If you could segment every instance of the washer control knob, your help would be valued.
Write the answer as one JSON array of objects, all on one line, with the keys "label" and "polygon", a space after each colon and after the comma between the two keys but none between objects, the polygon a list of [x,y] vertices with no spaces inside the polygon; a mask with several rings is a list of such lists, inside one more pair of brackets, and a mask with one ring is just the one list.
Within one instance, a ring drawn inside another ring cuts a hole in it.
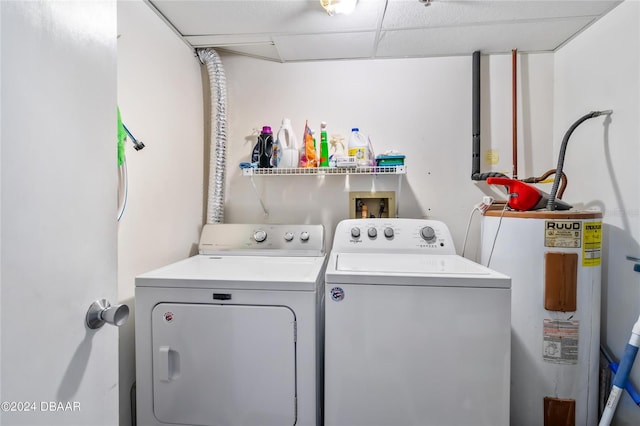
[{"label": "washer control knob", "polygon": [[303,241],[308,241],[310,236],[309,233],[310,232],[304,231],[300,233],[300,240]]},{"label": "washer control knob", "polygon": [[294,237],[293,233],[291,232],[286,232],[284,235],[284,239],[288,242],[292,241]]},{"label": "washer control knob", "polygon": [[428,242],[433,242],[436,240],[436,236],[435,232],[433,228],[429,226],[426,226],[421,229],[420,234],[423,239]]},{"label": "washer control knob", "polygon": [[367,232],[369,237],[372,238],[376,238],[377,234],[377,229],[374,227],[370,227]]},{"label": "washer control knob", "polygon": [[384,230],[384,236],[387,238],[391,238],[394,236],[394,232],[393,228],[389,227],[386,227]]},{"label": "washer control knob", "polygon": [[360,229],[357,227],[353,227],[351,230],[351,236],[354,238],[359,238],[360,236]]},{"label": "washer control knob", "polygon": [[259,230],[254,233],[253,237],[256,242],[260,243],[265,241],[267,237],[267,233],[265,231],[261,230]]}]

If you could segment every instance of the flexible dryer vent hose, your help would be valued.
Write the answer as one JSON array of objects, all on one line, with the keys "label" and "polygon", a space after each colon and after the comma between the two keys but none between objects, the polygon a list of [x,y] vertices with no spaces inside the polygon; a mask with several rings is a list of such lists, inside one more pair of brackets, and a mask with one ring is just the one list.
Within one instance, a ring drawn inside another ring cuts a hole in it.
[{"label": "flexible dryer vent hose", "polygon": [[215,50],[208,48],[204,49],[197,49],[197,53],[201,62],[206,66],[209,78],[211,103],[211,132],[210,167],[208,191],[206,220],[207,224],[224,222],[224,201],[227,128],[226,105],[227,98],[226,79],[221,59]]}]

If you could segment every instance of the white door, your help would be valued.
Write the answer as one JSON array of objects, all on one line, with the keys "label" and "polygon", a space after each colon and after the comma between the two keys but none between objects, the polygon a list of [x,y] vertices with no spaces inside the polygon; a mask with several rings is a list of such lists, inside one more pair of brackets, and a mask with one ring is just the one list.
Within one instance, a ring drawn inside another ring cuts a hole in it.
[{"label": "white door", "polygon": [[1,316],[1,396],[0,425],[19,425],[118,425],[117,328],[107,325],[95,331],[85,326],[85,312],[95,299],[117,300],[116,265],[116,1],[91,1],[0,1],[1,55],[1,123],[1,204]]},{"label": "white door", "polygon": [[295,317],[293,311],[283,306],[215,305],[172,303],[159,303],[152,311],[154,413],[159,422],[173,424],[243,426],[283,426],[296,424],[296,376]]}]

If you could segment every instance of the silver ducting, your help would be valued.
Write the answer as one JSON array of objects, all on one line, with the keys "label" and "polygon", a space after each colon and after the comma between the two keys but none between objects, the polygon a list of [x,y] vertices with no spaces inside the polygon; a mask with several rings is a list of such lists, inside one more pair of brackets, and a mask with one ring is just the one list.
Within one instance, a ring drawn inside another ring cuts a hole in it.
[{"label": "silver ducting", "polygon": [[210,48],[196,50],[200,61],[206,66],[209,78],[211,102],[210,168],[208,188],[206,223],[224,223],[224,200],[227,128],[226,111],[226,99],[227,95],[226,84],[226,79],[222,62],[216,51]]}]

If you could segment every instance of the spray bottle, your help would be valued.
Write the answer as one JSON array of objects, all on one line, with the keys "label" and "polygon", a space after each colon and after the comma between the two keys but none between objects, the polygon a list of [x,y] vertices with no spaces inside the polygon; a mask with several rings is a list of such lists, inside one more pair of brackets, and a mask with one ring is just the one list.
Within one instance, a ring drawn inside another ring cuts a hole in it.
[{"label": "spray bottle", "polygon": [[347,158],[343,142],[344,138],[339,135],[332,135],[329,142],[330,146],[329,167],[338,167],[338,161],[345,161],[345,158]]},{"label": "spray bottle", "polygon": [[321,141],[320,144],[319,167],[329,167],[329,156],[328,149],[327,132],[326,128],[327,126],[327,122],[321,122],[321,130],[320,137]]}]

